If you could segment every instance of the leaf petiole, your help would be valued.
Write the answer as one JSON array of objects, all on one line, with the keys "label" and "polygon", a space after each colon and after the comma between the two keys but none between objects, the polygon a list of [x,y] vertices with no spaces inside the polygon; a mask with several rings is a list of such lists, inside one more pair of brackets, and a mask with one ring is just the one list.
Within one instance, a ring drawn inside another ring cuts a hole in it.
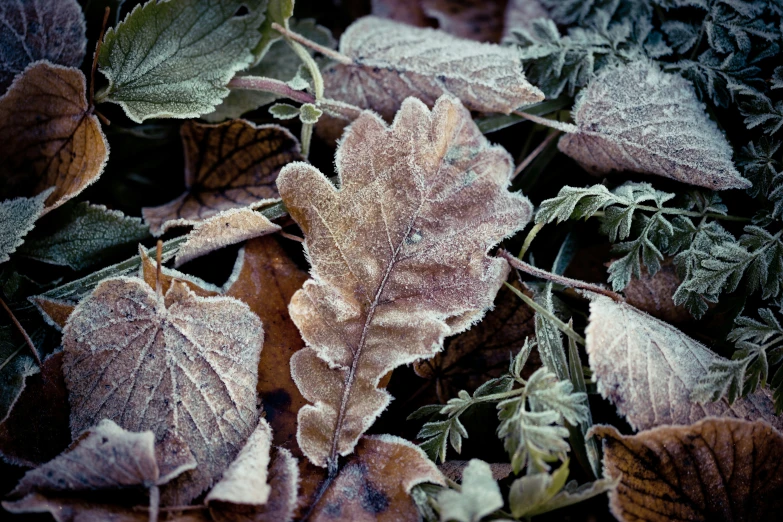
[{"label": "leaf petiole", "polygon": [[586,346],[586,340],[575,331],[563,322],[548,310],[511,285],[506,282],[505,285],[524,302],[529,306],[552,322],[560,331],[568,337],[581,344]]}]

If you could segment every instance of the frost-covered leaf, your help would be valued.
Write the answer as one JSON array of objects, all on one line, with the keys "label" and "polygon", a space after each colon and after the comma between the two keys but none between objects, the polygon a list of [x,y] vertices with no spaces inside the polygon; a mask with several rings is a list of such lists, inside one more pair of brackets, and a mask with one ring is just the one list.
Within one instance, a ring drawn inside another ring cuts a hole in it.
[{"label": "frost-covered leaf", "polygon": [[185,242],[181,246],[175,258],[175,265],[179,266],[191,260],[226,246],[279,231],[281,228],[259,213],[248,208],[237,208],[224,211],[211,217],[204,221],[196,223],[193,230],[189,233]]},{"label": "frost-covered leaf", "polygon": [[280,169],[287,163],[302,159],[298,140],[286,129],[277,125],[257,125],[245,120],[232,120],[221,124],[213,125],[202,124],[191,121],[182,125],[181,132],[185,153],[185,183],[187,191],[175,200],[160,206],[143,208],[142,213],[153,234],[160,235],[172,226],[192,225],[226,210],[243,207],[258,207],[272,202],[279,197],[275,182]]},{"label": "frost-covered leaf", "polygon": [[253,49],[254,63],[256,63],[263,58],[271,45],[282,38],[279,32],[272,28],[272,24],[276,23],[286,28],[290,29],[289,20],[293,15],[295,0],[267,0],[266,7],[265,17],[260,28],[262,35],[260,40]]},{"label": "frost-covered leaf", "polygon": [[613,426],[594,427],[594,433],[603,439],[606,471],[610,476],[620,481],[617,488],[609,493],[611,512],[620,520],[629,521],[668,522],[672,520],[768,520],[778,520],[783,503],[783,436],[763,421],[752,422],[723,418],[702,420],[690,426],[664,426],[645,431],[633,436],[622,436]]},{"label": "frost-covered leaf", "polygon": [[779,428],[783,426],[783,420],[775,415],[772,402],[768,394],[759,392],[737,401],[731,407],[726,400],[702,404],[692,400],[691,395],[701,376],[706,374],[711,365],[723,359],[698,342],[666,323],[650,316],[624,303],[618,303],[605,296],[591,295],[590,322],[586,330],[587,349],[590,366],[597,381],[598,391],[615,404],[619,413],[623,415],[634,429],[645,429],[666,424],[690,424],[706,416],[736,417],[742,419],[762,419]]},{"label": "frost-covered leaf", "polygon": [[143,224],[140,219],[126,216],[120,211],[108,209],[104,206],[81,202],[68,206],[49,216],[25,243],[20,251],[25,256],[50,264],[67,266],[75,270],[81,270],[106,258],[123,246],[140,241],[149,235],[148,227]]},{"label": "frost-covered leaf", "polygon": [[44,211],[44,203],[52,191],[51,189],[31,198],[21,197],[0,202],[0,264],[10,260],[10,255],[24,242],[24,238],[34,227],[36,221]]},{"label": "frost-covered leaf", "polygon": [[4,182],[0,188],[0,197],[33,196],[55,186],[46,203],[46,212],[74,197],[99,178],[108,157],[108,145],[97,118],[87,104],[85,76],[78,70],[40,61],[32,64],[16,78],[6,94],[0,100],[0,177]]},{"label": "frost-covered leaf", "polygon": [[518,50],[460,39],[429,28],[416,28],[375,17],[364,17],[353,23],[341,37],[339,50],[354,61],[351,65],[337,64],[324,71],[325,91],[329,97],[364,108],[372,109],[388,119],[392,118],[406,97],[415,96],[431,107],[442,94],[456,96],[469,110],[509,113],[521,106],[541,101],[544,97],[540,90],[526,82]]},{"label": "frost-covered leaf", "polygon": [[137,122],[156,117],[192,118],[211,112],[229,92],[226,85],[236,72],[246,67],[253,59],[252,50],[260,40],[259,28],[263,20],[266,2],[262,0],[151,0],[143,5],[137,5],[118,26],[107,31],[98,58],[100,70],[109,80],[109,86],[97,95],[97,99],[115,102],[121,105],[128,117]]},{"label": "frost-covered leaf", "polygon": [[521,29],[527,29],[531,27],[535,19],[542,18],[548,18],[548,12],[542,5],[539,0],[508,0],[504,14],[503,39],[509,38],[515,32]]},{"label": "frost-covered leaf", "polygon": [[461,487],[461,491],[445,490],[438,495],[438,502],[440,507],[441,521],[478,522],[484,517],[503,507],[504,502],[498,485],[493,477],[490,465],[478,459],[473,459],[464,470]]},{"label": "frost-covered leaf", "polygon": [[419,100],[406,99],[391,128],[371,112],[365,112],[351,125],[335,155],[341,188],[336,189],[321,172],[304,163],[289,164],[281,173],[277,183],[285,205],[304,233],[313,276],[291,300],[290,312],[309,347],[296,353],[291,361],[292,374],[304,397],[314,403],[300,410],[297,440],[304,453],[315,465],[324,466],[351,452],[357,440],[391,401],[388,393],[376,387],[383,376],[396,367],[436,353],[446,336],[462,332],[484,314],[509,270],[505,262],[485,255],[496,242],[524,227],[531,214],[530,202],[520,194],[507,192],[512,160],[502,148],[490,146],[473,122],[468,111],[456,100],[444,95],[430,112]]},{"label": "frost-covered leaf", "polygon": [[24,389],[26,378],[40,372],[30,352],[30,348],[23,340],[19,342],[15,339],[16,331],[13,325],[1,325],[0,330],[0,422],[6,420]]},{"label": "frost-covered leaf", "polygon": [[28,65],[40,59],[68,67],[79,67],[84,57],[87,41],[85,37],[86,25],[81,8],[76,0],[17,0],[0,3],[0,95],[2,95],[13,81],[15,75],[25,70]]},{"label": "frost-covered leaf", "polygon": [[174,282],[163,296],[139,278],[116,278],[103,281],[88,298],[83,300],[69,318],[63,333],[64,356],[63,368],[71,406],[71,429],[74,437],[103,418],[113,419],[129,431],[151,430],[164,451],[169,451],[171,437],[181,438],[194,454],[199,467],[180,476],[162,491],[162,502],[177,505],[186,504],[214,482],[231,462],[257,423],[256,399],[257,363],[264,334],[259,319],[245,304],[228,297],[198,297],[181,282]]},{"label": "frost-covered leaf", "polygon": [[731,160],[732,150],[715,123],[708,118],[691,85],[679,76],[663,72],[651,62],[639,61],[625,66],[609,67],[603,70],[578,97],[573,111],[577,129],[560,139],[559,146],[560,150],[578,161],[586,168],[599,172],[615,170],[628,170],[667,177],[686,183],[718,190],[749,187],[751,183],[739,175]]}]

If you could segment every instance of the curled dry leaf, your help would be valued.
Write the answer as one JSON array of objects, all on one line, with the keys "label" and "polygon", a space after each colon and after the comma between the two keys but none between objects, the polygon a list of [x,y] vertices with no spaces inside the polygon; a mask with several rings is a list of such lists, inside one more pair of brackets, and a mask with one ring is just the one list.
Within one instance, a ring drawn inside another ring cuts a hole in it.
[{"label": "curled dry leaf", "polygon": [[300,289],[308,277],[288,256],[273,237],[262,237],[248,242],[243,249],[242,264],[235,280],[225,294],[245,302],[260,317],[264,327],[264,346],[258,363],[258,383],[257,390],[261,398],[266,418],[272,427],[274,444],[288,449],[297,456],[301,454],[295,440],[298,410],[307,403],[294,383],[290,369],[290,360],[293,354],[304,347],[304,343],[289,314],[288,305],[295,292]]},{"label": "curled dry leaf", "polygon": [[54,191],[47,197],[45,213],[77,195],[101,175],[108,156],[108,145],[97,119],[85,98],[86,88],[85,77],[80,70],[40,61],[32,64],[14,80],[8,91],[0,100],[0,179],[4,180],[0,193],[0,198],[37,195],[54,186]]},{"label": "curled dry leaf", "polygon": [[79,67],[84,57],[87,40],[85,36],[86,26],[81,8],[76,0],[19,0],[0,3],[0,49],[0,96],[4,93],[13,80],[15,75],[23,71],[29,64],[39,60],[45,60],[68,67]]},{"label": "curled dry leaf", "polygon": [[195,224],[194,229],[188,235],[185,243],[181,245],[175,258],[175,265],[179,266],[191,260],[229,245],[235,244],[250,239],[280,231],[281,227],[273,223],[263,215],[249,208],[237,208],[222,212],[206,220]]},{"label": "curled dry leaf", "polygon": [[317,522],[348,520],[360,522],[393,522],[420,519],[420,515],[410,495],[412,488],[418,484],[431,483],[445,486],[445,481],[435,465],[421,449],[404,439],[387,435],[363,437],[358,443],[355,454],[350,457],[336,478],[312,510],[310,520]]},{"label": "curled dry leaf", "polygon": [[706,373],[713,362],[723,359],[703,345],[666,323],[648,315],[625,303],[618,303],[607,297],[591,294],[589,325],[586,330],[586,347],[589,357],[589,364],[596,378],[599,392],[615,404],[618,410],[634,429],[645,429],[666,424],[691,424],[704,417],[711,416],[735,417],[742,419],[763,419],[777,428],[783,428],[783,419],[774,415],[774,406],[767,392],[759,391],[729,405],[725,399],[711,403],[701,404],[691,401],[691,394],[700,377]]},{"label": "curled dry leaf", "polygon": [[71,429],[74,437],[103,418],[112,419],[126,429],[134,431],[151,430],[165,451],[178,448],[183,440],[196,457],[199,467],[180,476],[161,492],[165,504],[185,505],[212,484],[231,462],[257,423],[256,396],[257,366],[264,334],[259,319],[245,304],[228,297],[199,297],[180,281],[174,281],[164,295],[158,294],[142,279],[121,277],[103,281],[72,313],[63,332],[64,357],[63,369],[71,406]]},{"label": "curled dry leaf", "polygon": [[612,513],[621,521],[667,522],[671,520],[734,521],[778,521],[783,507],[783,436],[763,421],[750,422],[733,419],[704,419],[691,426],[657,428],[631,436],[620,435],[612,426],[596,426],[592,432],[604,440],[604,463],[609,476],[620,480],[617,488],[609,494]]},{"label": "curled dry leaf", "polygon": [[642,265],[641,277],[632,276],[628,284],[623,291],[627,303],[664,321],[675,324],[689,321],[693,318],[683,305],[674,305],[673,296],[681,282],[671,258],[667,258],[661,264],[660,270],[651,277],[646,266]]},{"label": "curled dry leaf", "polygon": [[246,120],[232,120],[218,125],[202,124],[191,121],[182,125],[181,132],[185,154],[185,182],[187,191],[175,200],[160,206],[143,208],[142,213],[153,234],[160,235],[170,226],[191,225],[229,209],[243,207],[255,207],[270,203],[279,198],[275,182],[280,169],[288,163],[302,159],[299,143],[288,130],[277,125],[256,125]]},{"label": "curled dry leaf", "polygon": [[719,190],[750,187],[751,183],[740,175],[732,162],[732,149],[715,123],[709,119],[690,82],[678,75],[664,72],[657,65],[647,61],[638,61],[625,65],[605,67],[578,96],[573,111],[576,129],[559,140],[559,149],[579,162],[587,169],[602,173],[614,170],[627,170],[667,177],[689,184]]},{"label": "curled dry leaf", "polygon": [[337,64],[324,71],[325,90],[329,97],[364,108],[372,109],[388,119],[392,118],[406,97],[415,96],[431,107],[443,93],[458,97],[468,109],[479,111],[509,113],[521,106],[543,100],[542,92],[526,81],[518,51],[514,48],[474,42],[451,36],[430,28],[417,28],[372,16],[360,19],[352,24],[341,37],[339,51],[353,60],[351,65]]},{"label": "curled dry leaf", "polygon": [[396,367],[437,353],[445,337],[465,330],[487,311],[509,270],[505,261],[485,255],[497,242],[523,228],[531,216],[531,205],[523,195],[507,191],[513,161],[503,148],[490,145],[473,122],[468,111],[457,100],[443,96],[430,112],[420,100],[406,99],[391,128],[371,112],[365,112],[351,125],[335,156],[341,189],[336,189],[323,174],[309,164],[295,163],[282,170],[277,186],[290,213],[302,229],[312,266],[311,278],[294,296],[288,309],[309,348],[297,352],[291,359],[291,373],[303,396],[311,403],[299,411],[297,439],[303,452],[315,465],[335,464],[338,456],[350,454],[360,435],[365,432],[391,400],[387,391],[376,388],[381,378]]}]

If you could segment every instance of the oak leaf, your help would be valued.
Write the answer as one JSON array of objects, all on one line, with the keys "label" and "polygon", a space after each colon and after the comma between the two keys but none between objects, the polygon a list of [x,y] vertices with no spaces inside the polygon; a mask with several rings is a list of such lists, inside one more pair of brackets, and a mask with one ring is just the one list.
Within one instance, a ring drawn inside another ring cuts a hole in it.
[{"label": "oak leaf", "polygon": [[85,20],[81,8],[76,0],[19,0],[0,4],[0,27],[4,27],[0,34],[0,95],[4,93],[13,80],[15,75],[25,70],[28,65],[39,60],[45,60],[68,67],[80,67],[85,54],[87,40],[85,36],[86,28]]},{"label": "oak leaf", "polygon": [[115,420],[124,428],[132,431],[151,430],[165,451],[177,446],[170,441],[182,439],[195,456],[199,467],[180,476],[162,491],[162,501],[168,504],[184,505],[213,483],[231,462],[257,423],[256,396],[257,366],[264,335],[259,319],[245,304],[228,297],[199,297],[182,282],[174,281],[165,294],[159,294],[141,279],[121,277],[104,280],[72,313],[63,332],[64,357],[63,369],[71,406],[71,430],[74,437],[103,418]]},{"label": "oak leaf", "polygon": [[751,422],[734,419],[703,419],[691,426],[655,428],[632,436],[621,436],[614,427],[596,426],[592,432],[603,439],[604,461],[608,474],[619,481],[617,488],[609,494],[611,511],[620,521],[636,521],[661,522],[673,520],[734,521],[746,520],[767,521],[778,520],[783,506],[783,436],[763,421]]},{"label": "oak leaf", "polygon": [[589,324],[586,330],[586,347],[589,357],[589,364],[597,381],[598,391],[616,405],[617,409],[634,429],[645,429],[666,424],[691,424],[704,417],[711,416],[735,417],[742,419],[763,419],[778,428],[783,428],[783,418],[777,417],[769,394],[761,391],[736,401],[731,405],[724,399],[711,403],[700,404],[691,400],[691,393],[702,375],[706,374],[711,364],[723,359],[703,345],[667,323],[646,314],[625,303],[618,303],[605,296],[591,295]]},{"label": "oak leaf", "polygon": [[3,181],[0,197],[31,196],[39,194],[52,187],[56,187],[46,200],[45,213],[73,198],[98,179],[103,170],[108,157],[108,145],[97,118],[85,98],[86,88],[85,77],[80,70],[40,61],[32,64],[16,78],[4,96],[0,100],[0,177]]},{"label": "oak leaf", "polygon": [[750,187],[750,182],[741,176],[732,163],[732,148],[714,121],[709,119],[690,82],[678,75],[664,72],[657,65],[647,61],[639,61],[624,65],[605,67],[578,96],[573,109],[576,127],[560,139],[558,149],[582,164],[586,169],[601,173],[626,170],[662,176],[690,184],[717,190]]},{"label": "oak leaf", "polygon": [[406,97],[415,96],[431,107],[441,95],[449,94],[458,98],[469,110],[509,113],[521,106],[541,101],[544,97],[541,91],[526,81],[518,51],[513,48],[475,42],[458,38],[433,29],[412,27],[392,21],[370,16],[362,18],[352,24],[341,36],[339,50],[353,61],[351,65],[337,64],[324,71],[325,91],[329,97],[364,108],[371,109],[388,119],[392,118]]},{"label": "oak leaf", "polygon": [[142,213],[153,234],[160,235],[172,226],[191,225],[229,209],[244,207],[256,207],[275,201],[279,196],[275,183],[279,170],[287,163],[302,159],[299,143],[289,131],[277,125],[257,125],[245,120],[233,120],[217,125],[202,124],[190,121],[182,125],[181,132],[185,153],[185,183],[187,191],[175,200],[160,206],[143,208]]},{"label": "oak leaf", "polygon": [[294,296],[288,309],[309,348],[297,352],[291,359],[292,375],[303,396],[312,403],[300,410],[297,439],[304,454],[317,465],[335,464],[338,456],[350,454],[359,437],[390,402],[390,394],[377,388],[380,379],[396,367],[437,353],[445,337],[465,330],[488,310],[509,269],[505,261],[485,255],[494,244],[524,227],[531,215],[531,205],[523,195],[507,191],[513,161],[504,149],[490,145],[474,124],[468,111],[454,98],[442,97],[430,112],[420,100],[406,99],[390,128],[372,112],[365,112],[351,125],[335,155],[341,189],[336,189],[321,172],[304,162],[285,166],[277,183],[288,211],[304,232],[312,277]]}]

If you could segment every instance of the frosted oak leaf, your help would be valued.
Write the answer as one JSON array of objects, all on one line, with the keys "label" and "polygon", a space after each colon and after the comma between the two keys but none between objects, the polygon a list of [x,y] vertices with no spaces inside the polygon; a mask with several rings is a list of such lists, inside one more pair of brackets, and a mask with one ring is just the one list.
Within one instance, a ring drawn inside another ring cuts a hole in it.
[{"label": "frosted oak leaf", "polygon": [[357,440],[389,403],[390,395],[376,385],[392,368],[434,355],[442,346],[444,337],[464,331],[489,308],[509,269],[505,261],[487,256],[487,251],[504,238],[523,228],[531,216],[531,204],[522,194],[507,192],[513,159],[502,148],[490,145],[473,122],[468,111],[456,99],[443,96],[430,112],[420,100],[406,99],[390,128],[374,113],[364,112],[349,128],[335,156],[340,185],[337,190],[319,170],[301,162],[284,167],[277,182],[282,199],[305,235],[305,245],[312,264],[311,277],[292,299],[289,310],[308,347],[296,353],[291,360],[292,375],[304,398],[316,404],[300,409],[297,437],[301,450],[316,465],[336,464],[337,456],[351,453]]},{"label": "frosted oak leaf", "polygon": [[103,418],[111,419],[125,429],[133,431],[152,430],[156,442],[165,449],[177,446],[180,439],[194,454],[199,467],[178,477],[162,491],[162,502],[184,505],[213,483],[231,462],[257,424],[256,395],[257,367],[263,336],[260,320],[245,304],[229,297],[199,297],[183,283],[174,281],[164,295],[157,294],[143,279],[121,277],[105,280],[77,306],[69,318],[63,332],[64,357],[63,370],[71,407],[71,430],[74,437]]},{"label": "frosted oak leaf", "polygon": [[631,64],[604,68],[578,96],[573,111],[576,127],[566,129],[569,133],[559,140],[559,149],[582,164],[585,168],[601,173],[626,170],[662,176],[686,183],[716,190],[750,187],[750,182],[741,176],[732,163],[732,148],[715,123],[709,119],[690,82],[677,75],[664,72],[651,62],[639,61]]}]

